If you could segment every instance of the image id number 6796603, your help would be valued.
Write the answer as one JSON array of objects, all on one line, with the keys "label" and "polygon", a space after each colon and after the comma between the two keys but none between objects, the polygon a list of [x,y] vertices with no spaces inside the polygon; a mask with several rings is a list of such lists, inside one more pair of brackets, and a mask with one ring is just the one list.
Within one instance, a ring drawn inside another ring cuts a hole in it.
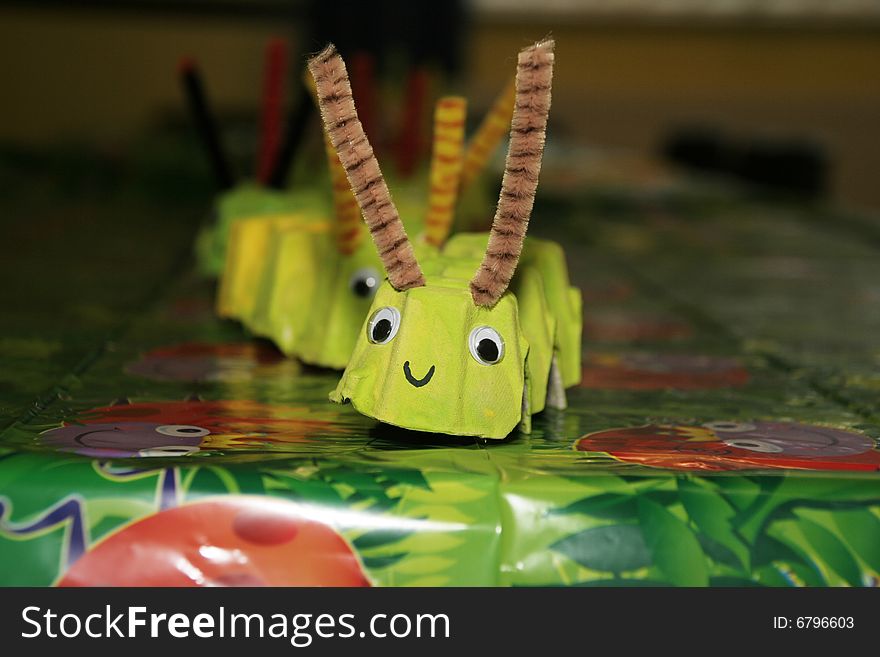
[{"label": "image id number 6796603", "polygon": [[783,616],[773,616],[773,629],[854,629],[854,618],[850,616],[799,616],[795,618],[791,618]]}]

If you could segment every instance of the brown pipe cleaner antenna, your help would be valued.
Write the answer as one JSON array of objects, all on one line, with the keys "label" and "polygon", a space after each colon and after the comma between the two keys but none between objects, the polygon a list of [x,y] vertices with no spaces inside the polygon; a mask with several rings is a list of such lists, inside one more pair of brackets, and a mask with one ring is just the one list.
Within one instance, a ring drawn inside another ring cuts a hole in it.
[{"label": "brown pipe cleaner antenna", "polygon": [[551,87],[554,59],[554,41],[545,40],[519,52],[516,79],[516,99],[511,125],[510,141],[500,195],[484,259],[470,283],[471,295],[478,306],[492,307],[505,292],[517,267],[532,210],[540,172],[551,99]]},{"label": "brown pipe cleaner antenna", "polygon": [[391,285],[400,291],[425,285],[425,280],[414,254],[412,247],[386,184],[375,155],[357,115],[347,72],[342,59],[332,44],[308,61],[308,66],[316,84],[321,113],[325,128],[345,170],[348,180],[376,246]]},{"label": "brown pipe cleaner antenna", "polygon": [[[330,174],[334,215],[334,230],[337,249],[343,255],[351,255],[359,248],[364,232],[360,210],[350,185],[344,168],[326,130],[322,130],[323,141]],[[304,83],[313,99],[316,107],[320,108],[317,88],[313,78],[305,70],[304,75]]]}]

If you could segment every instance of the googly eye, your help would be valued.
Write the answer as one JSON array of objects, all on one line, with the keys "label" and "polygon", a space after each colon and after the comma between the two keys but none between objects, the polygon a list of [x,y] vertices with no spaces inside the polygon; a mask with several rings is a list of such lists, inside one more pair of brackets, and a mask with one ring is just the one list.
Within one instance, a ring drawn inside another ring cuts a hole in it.
[{"label": "googly eye", "polygon": [[185,456],[201,451],[198,447],[194,446],[178,445],[169,445],[142,449],[138,451],[138,456],[143,457],[172,457]]},{"label": "googly eye", "polygon": [[770,442],[748,438],[735,438],[723,440],[724,443],[729,446],[761,453],[779,453],[783,451],[783,447]]},{"label": "googly eye", "polygon": [[400,324],[401,317],[399,311],[393,307],[383,307],[373,313],[370,318],[367,329],[368,339],[375,344],[385,344],[391,341],[397,334]]},{"label": "googly eye", "polygon": [[358,297],[368,299],[373,297],[382,279],[376,269],[369,267],[365,267],[354,272],[349,282],[349,286],[352,292]]},{"label": "googly eye", "polygon": [[732,421],[716,421],[703,424],[702,426],[716,432],[744,432],[756,430],[756,425],[749,423],[740,423]]},{"label": "googly eye", "polygon": [[180,438],[201,437],[208,435],[210,431],[200,427],[189,425],[163,425],[156,428],[156,432],[167,436]]},{"label": "googly eye", "polygon": [[504,352],[504,341],[495,329],[487,326],[482,326],[472,330],[469,337],[469,346],[471,354],[476,361],[485,365],[492,365],[497,363],[503,358]]}]

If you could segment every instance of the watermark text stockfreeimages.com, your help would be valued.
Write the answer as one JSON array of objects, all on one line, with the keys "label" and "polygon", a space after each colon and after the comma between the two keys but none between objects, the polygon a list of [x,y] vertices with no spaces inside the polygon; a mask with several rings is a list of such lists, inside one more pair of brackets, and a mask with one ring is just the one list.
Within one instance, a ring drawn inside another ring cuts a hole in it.
[{"label": "watermark text stockfreeimages.com", "polygon": [[386,638],[450,638],[450,618],[445,614],[427,614],[379,613],[370,615],[365,622],[359,622],[355,614],[273,613],[233,613],[221,606],[213,613],[204,612],[196,614],[150,612],[145,606],[131,606],[115,610],[106,604],[104,610],[88,614],[72,613],[59,614],[48,608],[29,606],[22,609],[22,638],[68,638],[85,637],[98,639],[111,638],[156,638],[160,637],[217,639],[224,638],[266,638],[287,639],[294,647],[308,647],[315,639]]}]

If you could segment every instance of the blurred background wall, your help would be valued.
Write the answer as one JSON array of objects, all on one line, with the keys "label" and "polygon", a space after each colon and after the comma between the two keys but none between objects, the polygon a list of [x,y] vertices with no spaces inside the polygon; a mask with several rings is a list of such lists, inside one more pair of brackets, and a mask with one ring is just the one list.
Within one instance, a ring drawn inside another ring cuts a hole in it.
[{"label": "blurred background wall", "polygon": [[[557,41],[558,64],[554,90],[554,127],[571,140],[603,147],[625,147],[652,154],[672,127],[694,121],[709,122],[732,133],[789,137],[805,136],[822,142],[832,159],[831,192],[846,205],[880,207],[880,131],[876,128],[880,114],[880,3],[874,1],[827,3],[794,0],[760,3],[733,0],[671,3],[576,0],[480,0],[466,4],[470,19],[463,43],[462,85],[474,106],[485,106],[510,74],[518,48],[551,32]],[[160,117],[184,110],[174,72],[181,54],[196,54],[208,79],[216,106],[257,112],[265,39],[280,34],[294,39],[294,49],[313,50],[321,44],[296,43],[298,22],[308,21],[309,3],[201,1],[122,2],[73,2],[13,3],[0,7],[0,142],[39,145],[70,138],[121,149]]]}]

